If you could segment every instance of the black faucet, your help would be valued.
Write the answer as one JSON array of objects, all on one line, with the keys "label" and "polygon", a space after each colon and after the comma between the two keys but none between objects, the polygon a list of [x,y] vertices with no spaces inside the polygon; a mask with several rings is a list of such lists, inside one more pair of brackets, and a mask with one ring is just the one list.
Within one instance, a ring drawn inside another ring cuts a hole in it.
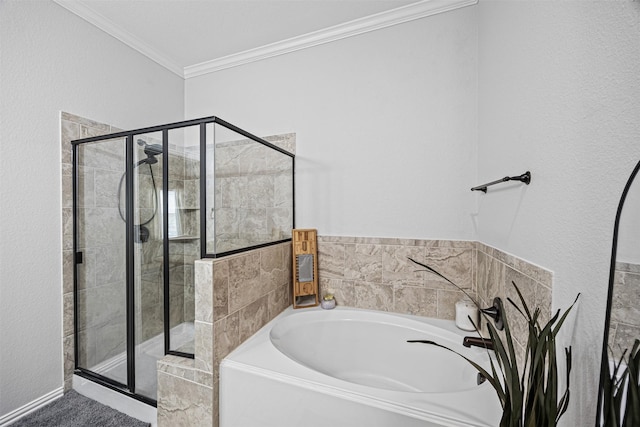
[{"label": "black faucet", "polygon": [[479,347],[483,347],[489,350],[494,350],[493,342],[489,339],[482,338],[482,337],[467,336],[463,338],[463,346],[468,347],[476,346]]},{"label": "black faucet", "polygon": [[[502,310],[502,300],[497,296],[493,301],[493,305],[491,307],[479,310],[486,316],[490,317],[494,320],[496,329],[500,330],[504,329],[504,322]],[[463,345],[466,347],[470,347],[474,346],[479,347],[483,347],[489,350],[494,350],[493,342],[489,339],[486,339],[481,337],[469,336],[463,337]]]}]

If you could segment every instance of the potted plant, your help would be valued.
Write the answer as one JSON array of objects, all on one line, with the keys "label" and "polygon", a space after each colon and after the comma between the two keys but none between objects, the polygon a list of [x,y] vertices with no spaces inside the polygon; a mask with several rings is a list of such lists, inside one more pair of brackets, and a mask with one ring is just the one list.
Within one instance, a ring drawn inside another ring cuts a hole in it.
[{"label": "potted plant", "polygon": [[604,377],[602,392],[603,393],[602,414],[602,427],[633,427],[640,426],[640,340],[635,339],[633,346],[626,362],[624,360],[627,350],[624,350],[618,362],[614,364],[612,372],[609,369],[609,365],[605,364],[606,373]]},{"label": "potted plant", "polygon": [[[523,367],[518,366],[513,338],[507,317],[503,315],[504,327],[504,339],[498,332],[484,312],[480,311],[485,320],[495,354],[490,354],[491,373],[458,352],[432,341],[419,341],[427,344],[437,346],[453,352],[464,358],[480,372],[492,386],[498,395],[503,411],[499,427],[555,427],[568,407],[570,397],[569,386],[571,367],[571,347],[565,349],[566,375],[566,388],[559,397],[558,367],[556,357],[556,337],[567,316],[579,298],[579,294],[569,308],[561,315],[560,310],[543,326],[540,322],[541,309],[537,306],[533,312],[529,308],[516,284],[512,282],[521,303],[522,309],[508,297],[507,299],[525,319],[528,325],[528,334]],[[409,258],[414,263],[422,267],[427,271],[442,278],[466,294],[480,308],[478,304],[466,291],[432,268],[420,262]],[[502,303],[498,302],[500,312],[505,313]]]}]

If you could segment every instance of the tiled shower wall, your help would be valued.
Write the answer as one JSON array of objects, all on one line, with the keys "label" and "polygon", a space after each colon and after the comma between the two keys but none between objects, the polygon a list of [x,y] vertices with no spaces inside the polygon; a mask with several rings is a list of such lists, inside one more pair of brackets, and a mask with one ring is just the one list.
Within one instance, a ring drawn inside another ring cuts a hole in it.
[{"label": "tiled shower wall", "polygon": [[[125,351],[124,259],[124,223],[118,215],[118,185],[124,171],[123,149],[120,144],[102,144],[94,145],[84,152],[94,151],[95,156],[85,156],[79,170],[83,179],[79,189],[79,204],[81,211],[101,219],[92,223],[91,229],[80,229],[80,238],[87,235],[94,246],[81,248],[83,252],[83,263],[79,265],[79,299],[89,310],[79,318],[81,341],[84,345],[82,366],[91,367]],[[117,132],[122,130],[62,111],[61,116],[61,141],[63,244],[63,310],[64,314],[63,337],[65,390],[70,389],[74,365],[73,283],[73,220],[71,140]],[[138,299],[141,308],[136,316],[137,334],[141,342],[163,332],[162,263],[161,216],[157,214],[155,219],[147,225],[151,238],[146,244],[136,244]],[[170,243],[171,324],[176,325],[185,321],[193,321],[194,309],[193,262],[199,255],[199,242],[185,240]],[[199,216],[188,213],[197,212],[198,206],[193,204],[189,191],[193,186],[193,171],[200,171],[191,160],[173,152],[170,159],[170,180],[172,187],[180,190],[187,212],[183,218],[185,227],[197,228],[198,224],[188,218]],[[139,198],[139,211],[142,218],[149,218],[153,214],[154,196],[152,191],[142,191]],[[141,188],[149,190],[149,168],[143,165],[140,170]],[[156,185],[161,192],[162,180],[161,163],[153,164]]]},{"label": "tiled shower wall", "polygon": [[[181,236],[169,238],[169,283],[171,304],[170,309],[170,328],[177,326],[184,322],[194,322],[195,311],[194,262],[200,258],[200,233],[199,160],[185,153],[179,148],[169,149],[169,188],[176,191],[178,195],[177,201],[178,221],[181,225]],[[186,352],[193,352],[193,344],[189,344],[185,347],[175,349]],[[162,264],[162,257],[161,252],[157,252],[153,258]],[[161,328],[165,322],[161,314],[156,325]],[[158,236],[159,251],[162,250],[161,230]],[[160,285],[159,292],[162,296],[162,275],[158,281]],[[157,226],[160,231],[162,226],[160,214]],[[162,188],[161,182],[158,186],[160,192]],[[144,305],[141,312],[146,313]],[[162,310],[162,303],[157,306]],[[151,337],[145,336],[143,341]]]},{"label": "tiled shower wall", "polygon": [[[74,339],[73,273],[74,265],[73,242],[73,217],[71,140],[119,131],[111,126],[66,113],[61,112],[61,157],[62,179],[62,219],[63,269],[63,337],[65,390],[70,389],[72,376],[74,368]],[[87,289],[83,289],[86,297],[88,293],[101,293],[116,296],[117,292],[110,292],[108,283],[103,286],[96,286],[95,280],[91,282],[86,280]],[[85,188],[86,192],[83,198],[83,204],[95,206],[95,196],[91,197],[92,188]],[[85,266],[90,265],[98,254],[87,253]],[[108,357],[109,354],[99,355],[89,355],[87,362],[96,363],[98,357]],[[89,325],[95,324],[96,327],[106,319],[86,319]],[[108,304],[110,300],[101,298],[104,304]],[[85,172],[95,174],[95,171],[88,170]],[[113,207],[117,206],[117,198]],[[119,350],[115,345],[114,351]]]},{"label": "tiled shower wall", "polygon": [[617,262],[615,267],[614,284],[614,289],[611,307],[611,311],[609,335],[608,341],[613,357],[618,361],[622,355],[622,353],[626,348],[628,354],[636,338],[640,337],[640,265],[636,264]]},{"label": "tiled shower wall", "polygon": [[[170,326],[174,327],[184,322],[194,322],[194,281],[193,262],[200,257],[199,228],[199,161],[185,154],[181,149],[170,144],[169,151],[169,189],[177,192],[178,216],[183,236],[169,239],[169,285],[171,302],[170,313]],[[141,306],[136,319],[138,341],[146,341],[164,332],[163,268],[162,207],[158,206],[157,212],[152,221],[145,225],[149,229],[150,237],[148,242],[134,245],[139,256],[137,264],[140,270],[140,290],[137,301]],[[152,217],[158,194],[158,203],[162,203],[161,199],[163,178],[162,162],[151,165],[155,179],[151,180],[149,166],[140,165],[136,170],[139,187],[137,192],[141,215],[141,223]],[[141,137],[149,144],[160,144],[161,142],[146,135]],[[192,345],[178,350],[192,353]],[[152,191],[154,181],[157,193]]]},{"label": "tiled shower wall", "polygon": [[[215,230],[213,221],[208,221],[207,236],[211,236],[211,240],[207,242],[208,253],[218,253],[284,239],[291,237],[290,231],[293,220],[292,192],[293,184],[292,162],[290,157],[249,139],[215,143],[215,153],[207,152],[215,161],[215,194],[209,192],[208,199],[215,200]],[[291,153],[295,153],[295,133],[264,137],[265,140]],[[210,206],[208,214],[211,219],[213,214]]]}]

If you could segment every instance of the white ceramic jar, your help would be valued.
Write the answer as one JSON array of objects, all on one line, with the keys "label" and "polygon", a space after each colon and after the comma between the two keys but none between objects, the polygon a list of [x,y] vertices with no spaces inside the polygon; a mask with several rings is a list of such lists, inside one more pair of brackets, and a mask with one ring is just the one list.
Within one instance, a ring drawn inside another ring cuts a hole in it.
[{"label": "white ceramic jar", "polygon": [[464,298],[455,303],[455,310],[456,314],[455,319],[455,324],[459,329],[467,331],[475,331],[474,322],[479,328],[479,311],[476,305],[468,298]]}]

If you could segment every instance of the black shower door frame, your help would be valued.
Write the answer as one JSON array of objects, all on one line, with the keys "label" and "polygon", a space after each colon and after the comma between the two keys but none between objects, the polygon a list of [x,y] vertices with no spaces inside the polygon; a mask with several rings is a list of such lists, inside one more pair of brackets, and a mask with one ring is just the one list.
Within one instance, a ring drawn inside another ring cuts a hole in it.
[{"label": "black shower door frame", "polygon": [[[292,162],[292,175],[295,168],[295,156],[291,153],[215,116],[190,120],[85,138],[71,141],[73,166],[72,179],[73,211],[74,297],[74,342],[75,374],[150,405],[157,406],[157,401],[135,392],[135,303],[134,226],[134,137],[141,134],[162,132],[162,171],[168,171],[169,164],[168,147],[168,134],[169,130],[199,125],[200,137],[200,258],[217,258],[286,242],[292,238],[274,241],[218,253],[208,253],[206,247],[206,191],[207,162],[206,155],[206,125],[211,124],[218,124],[245,137],[290,157]],[[126,254],[126,321],[127,385],[92,371],[79,365],[79,359],[78,271],[78,265],[83,263],[83,254],[79,251],[78,230],[78,148],[83,144],[126,137],[125,156],[125,172],[126,204],[125,214],[126,230],[125,234]],[[169,239],[168,196],[169,182],[168,173],[163,173],[162,194],[163,261],[164,321],[164,353],[194,359],[194,354],[171,350],[170,336],[169,271]],[[292,201],[294,211],[291,229],[295,228],[295,200]],[[295,177],[292,181],[292,194],[295,199]]]}]

